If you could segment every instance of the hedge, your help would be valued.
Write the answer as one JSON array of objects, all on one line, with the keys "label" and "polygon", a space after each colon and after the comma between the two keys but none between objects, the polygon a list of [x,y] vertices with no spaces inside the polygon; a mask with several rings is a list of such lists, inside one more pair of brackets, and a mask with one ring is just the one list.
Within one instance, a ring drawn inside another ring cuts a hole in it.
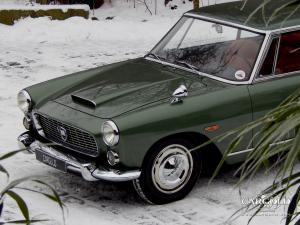
[{"label": "hedge", "polygon": [[82,17],[88,19],[89,17],[89,11],[88,11],[84,9],[72,9],[72,8],[65,10],[61,9],[57,8],[59,9],[40,9],[36,10],[24,9],[0,9],[0,23],[2,23],[8,25],[13,25],[16,20],[27,17],[37,18],[38,17],[42,17],[46,16],[56,20],[64,20],[71,17],[77,16]]}]

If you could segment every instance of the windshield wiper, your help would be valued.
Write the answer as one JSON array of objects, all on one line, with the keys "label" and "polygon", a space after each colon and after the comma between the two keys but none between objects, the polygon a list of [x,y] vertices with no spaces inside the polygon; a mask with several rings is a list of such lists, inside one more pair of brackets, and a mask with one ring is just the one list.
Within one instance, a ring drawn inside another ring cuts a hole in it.
[{"label": "windshield wiper", "polygon": [[147,56],[153,57],[158,60],[163,64],[163,60],[166,60],[162,57],[157,55],[157,54],[150,52],[146,54],[145,57],[149,57]]},{"label": "windshield wiper", "polygon": [[184,61],[177,60],[173,61],[177,64],[183,65],[184,66],[192,70],[198,74],[200,74],[199,68]]}]

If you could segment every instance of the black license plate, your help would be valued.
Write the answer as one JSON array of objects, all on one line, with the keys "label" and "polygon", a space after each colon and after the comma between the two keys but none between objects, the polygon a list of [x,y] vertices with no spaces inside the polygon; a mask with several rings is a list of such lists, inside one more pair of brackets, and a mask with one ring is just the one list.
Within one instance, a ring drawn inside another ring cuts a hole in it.
[{"label": "black license plate", "polygon": [[65,161],[61,160],[49,155],[46,153],[42,151],[38,150],[35,151],[36,159],[39,161],[52,167],[62,171],[65,172],[67,172],[66,164]]}]

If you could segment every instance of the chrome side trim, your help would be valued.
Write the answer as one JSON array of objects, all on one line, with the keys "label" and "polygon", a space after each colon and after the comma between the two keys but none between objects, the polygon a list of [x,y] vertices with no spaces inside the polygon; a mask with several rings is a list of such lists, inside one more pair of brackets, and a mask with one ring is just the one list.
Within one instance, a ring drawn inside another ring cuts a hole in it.
[{"label": "chrome side trim", "polygon": [[[28,152],[33,153],[37,150],[41,151],[54,158],[65,162],[67,167],[67,171],[79,174],[86,180],[88,181],[107,180],[105,181],[120,182],[127,181],[136,179],[140,177],[141,171],[139,170],[122,171],[105,169],[100,167],[96,168],[94,163],[81,163],[75,158],[61,152],[57,150],[53,146],[48,146],[37,140],[33,140],[27,148]],[[18,139],[19,141],[19,145],[23,145],[23,148],[25,147],[23,144],[25,139],[27,139],[29,134],[25,133],[20,135]]]},{"label": "chrome side trim", "polygon": [[[245,150],[239,151],[229,154],[228,153],[228,157],[234,156],[246,153],[248,153],[254,150],[254,148],[249,148],[251,149],[247,149]],[[270,148],[271,147],[278,145],[287,143],[293,140],[294,140],[294,138],[290,138],[292,139],[289,139],[277,142],[270,144]]]},{"label": "chrome side trim", "polygon": [[228,154],[228,157],[234,156],[246,153],[250,152],[254,150],[254,148],[250,148],[252,149],[248,149],[236,152]]}]

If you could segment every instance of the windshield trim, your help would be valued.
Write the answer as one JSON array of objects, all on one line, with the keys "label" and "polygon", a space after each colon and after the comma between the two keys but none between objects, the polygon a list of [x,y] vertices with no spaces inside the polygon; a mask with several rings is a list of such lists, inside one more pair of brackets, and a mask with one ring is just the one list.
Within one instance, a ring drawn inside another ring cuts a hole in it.
[{"label": "windshield trim", "polygon": [[251,31],[257,33],[266,34],[271,31],[269,31],[255,28],[249,26],[236,23],[211,17],[203,16],[204,15],[199,15],[192,13],[186,13],[182,16],[196,18],[204,20],[211,22],[214,22],[219,23],[225,25],[226,25],[237,28],[241,28],[245,30]]},{"label": "windshield trim", "polygon": [[[190,13],[186,13],[181,17],[186,17],[198,19],[210,22],[217,22],[217,23],[229,26],[236,28],[239,28],[260,34],[264,35],[264,39],[261,45],[261,47],[250,76],[248,80],[246,81],[236,81],[230,80],[201,72],[200,71],[197,73],[191,69],[166,61],[160,61],[151,57],[147,56],[148,57],[144,57],[145,59],[159,63],[163,65],[167,65],[176,68],[180,69],[202,76],[206,77],[226,83],[230,84],[241,85],[248,84],[252,84],[253,81],[258,69],[268,42],[271,32],[267,31],[260,30],[245,26],[228,22],[220,20],[213,18],[197,15]],[[171,31],[177,24],[180,20],[178,20],[178,21],[151,50],[150,52],[152,52],[161,42]]]},{"label": "windshield trim", "polygon": [[[219,77],[208,74],[201,72],[200,71],[196,73],[195,71],[186,67],[185,67],[175,64],[169,62],[163,61],[163,65],[172,66],[170,67],[176,68],[190,72],[196,74],[196,75],[205,77],[220,81],[225,83],[232,84],[248,84],[252,82],[246,81],[233,81],[229,80]],[[148,57],[144,58],[150,61],[156,62],[161,64],[161,62],[155,59],[150,57]]]}]

